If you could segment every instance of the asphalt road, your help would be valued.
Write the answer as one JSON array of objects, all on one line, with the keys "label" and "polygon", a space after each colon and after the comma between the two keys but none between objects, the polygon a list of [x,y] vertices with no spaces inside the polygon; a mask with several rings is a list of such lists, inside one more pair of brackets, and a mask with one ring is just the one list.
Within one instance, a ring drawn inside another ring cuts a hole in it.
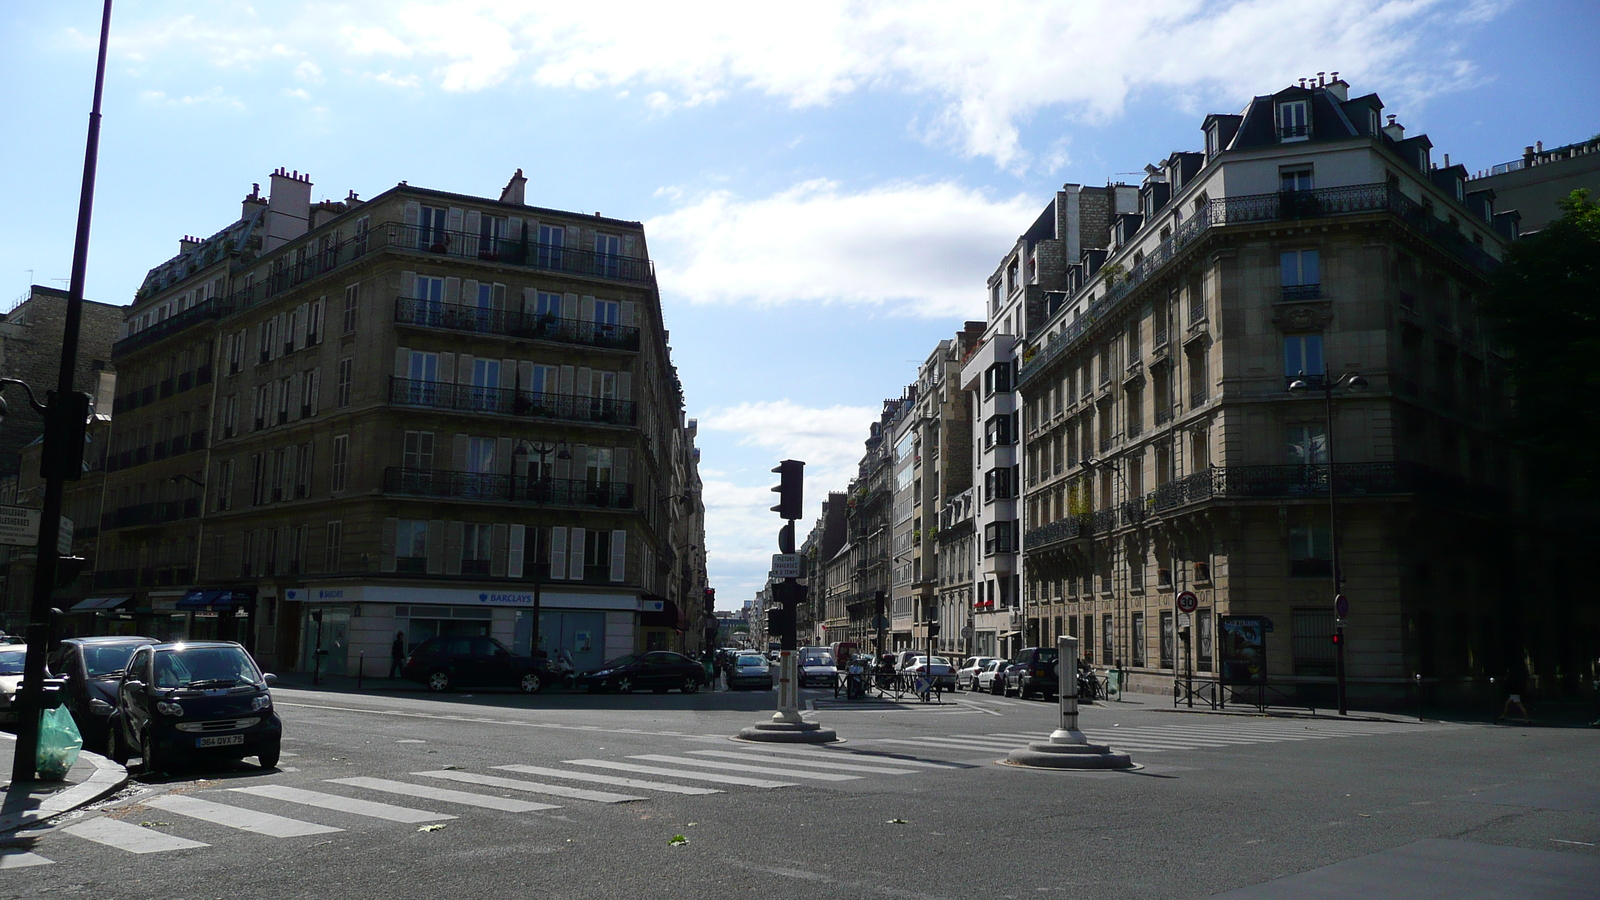
[{"label": "asphalt road", "polygon": [[251,763],[138,778],[119,797],[0,843],[0,898],[318,898],[967,898],[980,897],[1189,898],[1225,893],[1237,898],[1600,897],[1600,733],[1594,730],[1238,717],[1174,712],[1157,699],[1084,708],[1082,727],[1144,765],[1138,772],[1077,774],[1002,766],[1006,751],[1055,727],[1055,704],[964,695],[942,704],[835,704],[830,692],[804,691],[811,717],[836,729],[846,742],[827,748],[753,746],[729,740],[738,729],[771,715],[774,693],[627,695],[473,693],[440,697],[407,689],[357,692],[274,689],[287,736],[280,769],[265,772]]}]

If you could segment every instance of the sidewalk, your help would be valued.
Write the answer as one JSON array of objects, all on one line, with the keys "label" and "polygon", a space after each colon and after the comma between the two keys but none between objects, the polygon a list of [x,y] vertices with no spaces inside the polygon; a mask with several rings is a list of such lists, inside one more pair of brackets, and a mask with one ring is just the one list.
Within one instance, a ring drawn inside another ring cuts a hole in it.
[{"label": "sidewalk", "polygon": [[[8,780],[0,786],[4,794],[0,806],[0,836],[45,822],[50,819],[102,799],[120,790],[128,783],[129,777],[125,767],[93,753],[84,750],[64,781],[56,782],[34,782],[12,785]],[[0,751],[8,762],[15,751],[15,735],[0,732]]]},{"label": "sidewalk", "polygon": [[1375,711],[1352,711],[1347,715],[1342,716],[1333,711],[1291,707],[1268,707],[1263,711],[1252,705],[1236,705],[1218,709],[1197,701],[1193,708],[1183,705],[1173,706],[1170,696],[1163,694],[1150,694],[1135,692],[1124,692],[1119,700],[1100,701],[1093,705],[1114,709],[1120,706],[1136,706],[1149,711],[1178,713],[1196,715],[1341,721],[1380,722],[1417,724],[1419,720],[1417,716]]}]

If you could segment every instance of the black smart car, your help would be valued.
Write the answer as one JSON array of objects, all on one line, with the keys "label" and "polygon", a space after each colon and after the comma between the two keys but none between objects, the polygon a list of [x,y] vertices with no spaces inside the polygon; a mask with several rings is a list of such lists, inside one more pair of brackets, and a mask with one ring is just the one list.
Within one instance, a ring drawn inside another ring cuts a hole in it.
[{"label": "black smart car", "polygon": [[104,748],[108,732],[107,724],[115,708],[118,684],[133,653],[141,646],[158,643],[154,638],[136,636],[97,636],[64,639],[47,660],[50,675],[64,680],[64,704],[72,714],[86,747],[97,749]]},{"label": "black smart car", "polygon": [[108,725],[107,755],[121,763],[136,751],[142,757],[145,772],[161,771],[183,761],[234,760],[256,755],[263,769],[275,767],[280,757],[282,725],[274,710],[269,685],[274,676],[261,672],[248,652],[237,642],[206,641],[151,644],[135,649],[118,687],[116,704]]},{"label": "black smart car", "polygon": [[467,686],[518,688],[527,693],[537,693],[547,684],[560,678],[547,658],[517,655],[493,638],[482,636],[444,635],[428,639],[414,648],[402,665],[402,676],[437,692]]}]

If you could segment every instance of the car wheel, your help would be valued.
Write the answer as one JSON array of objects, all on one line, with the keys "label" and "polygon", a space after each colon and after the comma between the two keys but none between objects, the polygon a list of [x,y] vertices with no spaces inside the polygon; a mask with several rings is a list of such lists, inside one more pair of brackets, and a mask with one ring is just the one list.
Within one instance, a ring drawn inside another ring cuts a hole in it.
[{"label": "car wheel", "polygon": [[632,692],[635,687],[630,677],[624,677],[614,681],[613,686],[618,693],[627,694]]},{"label": "car wheel", "polygon": [[166,762],[158,756],[153,738],[148,728],[141,734],[140,747],[144,774],[150,774],[160,770]]},{"label": "car wheel", "polygon": [[539,693],[542,689],[544,683],[538,673],[528,672],[523,675],[520,681],[520,688],[524,693],[533,694]]},{"label": "car wheel", "polygon": [[427,677],[426,685],[429,690],[435,692],[442,692],[449,689],[451,680],[449,673],[444,670],[441,669],[430,672]]},{"label": "car wheel", "polygon": [[274,743],[270,748],[262,751],[258,754],[258,758],[261,768],[266,769],[272,769],[276,767],[279,761],[281,749],[280,743]]},{"label": "car wheel", "polygon": [[106,744],[106,757],[119,764],[125,764],[129,758],[129,754],[120,733],[121,729],[120,723],[113,719],[108,722],[108,730]]},{"label": "car wheel", "polygon": [[690,694],[697,693],[700,687],[700,683],[699,679],[693,676],[687,676],[681,688],[681,692],[685,694]]}]

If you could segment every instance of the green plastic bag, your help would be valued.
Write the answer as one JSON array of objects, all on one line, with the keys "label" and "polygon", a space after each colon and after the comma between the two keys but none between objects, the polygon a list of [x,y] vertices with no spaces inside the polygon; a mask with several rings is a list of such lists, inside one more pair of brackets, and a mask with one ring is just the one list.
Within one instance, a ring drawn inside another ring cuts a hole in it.
[{"label": "green plastic bag", "polygon": [[63,780],[77,760],[82,746],[82,738],[69,710],[64,706],[43,710],[40,714],[40,729],[36,765],[37,775],[42,780]]}]

